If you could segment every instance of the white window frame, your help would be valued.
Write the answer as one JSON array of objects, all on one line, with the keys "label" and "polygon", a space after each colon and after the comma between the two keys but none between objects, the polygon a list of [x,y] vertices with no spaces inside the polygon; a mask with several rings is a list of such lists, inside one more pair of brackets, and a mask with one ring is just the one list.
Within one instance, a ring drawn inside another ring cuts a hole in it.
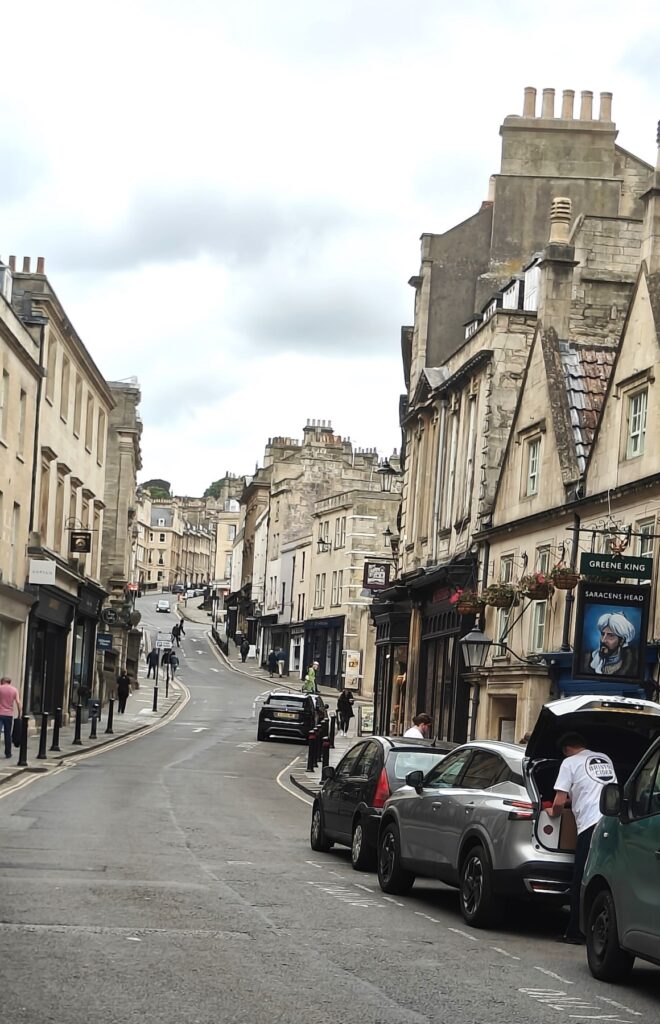
[{"label": "white window frame", "polygon": [[545,650],[545,644],[547,620],[547,608],[548,602],[544,600],[533,602],[533,607],[531,625],[530,650],[535,653],[540,652]]},{"label": "white window frame", "polygon": [[541,440],[541,436],[536,436],[526,441],[525,458],[525,486],[524,491],[525,497],[532,497],[538,495],[539,491]]},{"label": "white window frame", "polygon": [[655,542],[652,535],[655,533],[656,521],[656,517],[652,517],[639,521],[635,526],[635,532],[642,534],[652,536],[639,536],[636,538],[637,542],[637,554],[641,557],[648,557],[653,556]]},{"label": "white window frame", "polygon": [[627,433],[625,455],[626,460],[632,459],[644,454],[648,407],[648,386],[628,394],[627,417]]}]

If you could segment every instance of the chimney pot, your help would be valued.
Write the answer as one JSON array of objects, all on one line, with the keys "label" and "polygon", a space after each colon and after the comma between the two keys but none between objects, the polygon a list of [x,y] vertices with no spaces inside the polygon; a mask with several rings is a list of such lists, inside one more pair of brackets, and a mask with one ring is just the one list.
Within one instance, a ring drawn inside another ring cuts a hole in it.
[{"label": "chimney pot", "polygon": [[550,244],[568,244],[572,209],[571,198],[563,197],[557,197],[552,200],[550,218],[551,223],[550,238],[549,240]]},{"label": "chimney pot", "polygon": [[574,106],[575,90],[564,90],[562,100],[562,119],[571,120],[574,116]]},{"label": "chimney pot", "polygon": [[581,92],[580,120],[593,120],[593,92],[586,90]]},{"label": "chimney pot", "polygon": [[612,92],[600,92],[600,99],[599,120],[610,122],[612,119]]},{"label": "chimney pot", "polygon": [[554,114],[555,92],[554,88],[543,88],[542,103],[542,118],[547,119],[554,118]]},{"label": "chimney pot", "polygon": [[30,257],[23,257],[23,273],[30,273],[30,267],[31,261]]},{"label": "chimney pot", "polygon": [[524,96],[523,117],[535,118],[536,114],[536,95],[537,91],[535,87],[526,87],[524,90]]},{"label": "chimney pot", "polygon": [[45,274],[45,257],[37,257],[37,274]]},{"label": "chimney pot", "polygon": [[[14,272],[16,268],[16,259],[15,255],[10,255],[9,258],[8,264],[11,271]],[[659,127],[659,132],[660,130],[660,125]]]}]

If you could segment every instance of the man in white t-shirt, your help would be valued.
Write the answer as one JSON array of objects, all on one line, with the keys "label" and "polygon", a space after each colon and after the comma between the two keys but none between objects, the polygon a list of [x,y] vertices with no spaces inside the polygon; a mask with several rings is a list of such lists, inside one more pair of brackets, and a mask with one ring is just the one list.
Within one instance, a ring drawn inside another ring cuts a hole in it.
[{"label": "man in white t-shirt", "polygon": [[403,733],[404,737],[426,739],[430,736],[432,721],[431,717],[426,713],[419,713],[412,718],[413,726]]},{"label": "man in white t-shirt", "polygon": [[562,940],[572,944],[581,944],[584,940],[579,925],[580,888],[589,851],[593,831],[601,816],[599,805],[603,786],[607,783],[616,782],[616,776],[612,762],[607,755],[589,750],[582,736],[574,733],[562,736],[559,743],[564,759],[555,783],[555,796],[553,804],[548,813],[552,816],[559,816],[567,805],[571,807],[577,826],[577,839],[571,893],[571,904],[569,924]]}]

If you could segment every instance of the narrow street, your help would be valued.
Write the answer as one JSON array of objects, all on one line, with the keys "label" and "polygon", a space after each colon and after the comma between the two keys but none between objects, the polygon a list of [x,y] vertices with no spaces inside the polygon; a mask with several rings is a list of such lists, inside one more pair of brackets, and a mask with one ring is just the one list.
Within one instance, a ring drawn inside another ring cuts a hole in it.
[{"label": "narrow street", "polygon": [[[0,787],[0,826],[4,843],[0,888],[2,958],[13,968],[3,972],[4,1018],[14,1024],[98,1022],[281,1022],[359,1021],[364,1024],[582,1021],[656,1022],[659,970],[639,963],[630,988],[598,984],[588,973],[583,949],[554,944],[559,919],[512,907],[509,928],[495,932],[470,930],[460,918],[456,894],[439,884],[419,880],[409,898],[384,898],[373,875],[353,872],[346,849],[314,855],[308,845],[309,807],[303,794],[293,797],[276,780],[302,750],[292,743],[256,744],[251,702],[263,685],[227,670],[207,640],[205,626],[188,623],[182,647],[180,676],[191,698],[162,728],[78,761],[13,793],[11,783]],[[140,602],[147,627],[161,626],[152,598]]]}]

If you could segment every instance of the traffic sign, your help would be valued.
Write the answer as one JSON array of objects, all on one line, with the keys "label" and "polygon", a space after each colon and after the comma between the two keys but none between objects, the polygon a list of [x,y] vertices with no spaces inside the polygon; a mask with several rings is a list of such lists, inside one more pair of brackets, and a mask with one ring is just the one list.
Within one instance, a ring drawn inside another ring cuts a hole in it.
[{"label": "traffic sign", "polygon": [[171,640],[156,640],[156,648],[160,650],[167,650],[171,649],[173,645]]}]

